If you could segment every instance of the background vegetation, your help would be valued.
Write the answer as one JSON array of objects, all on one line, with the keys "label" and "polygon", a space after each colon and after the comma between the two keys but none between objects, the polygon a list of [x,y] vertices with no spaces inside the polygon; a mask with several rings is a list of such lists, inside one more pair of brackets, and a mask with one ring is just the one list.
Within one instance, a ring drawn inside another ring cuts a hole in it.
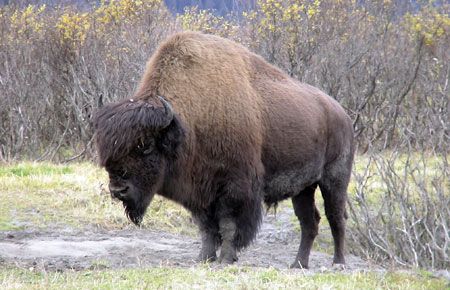
[{"label": "background vegetation", "polygon": [[0,161],[39,160],[62,162],[78,159],[95,159],[92,141],[91,118],[96,109],[105,103],[130,96],[134,91],[147,59],[162,40],[175,31],[196,30],[223,36],[241,43],[281,68],[294,78],[317,86],[340,102],[353,119],[361,161],[356,166],[349,204],[349,248],[352,252],[383,263],[431,268],[450,268],[449,122],[450,42],[450,6],[425,4],[410,12],[399,10],[395,1],[356,1],[350,0],[330,1],[258,0],[253,9],[220,17],[210,11],[197,8],[186,9],[182,14],[172,15],[161,0],[110,0],[87,9],[74,6],[3,6],[0,11]]}]

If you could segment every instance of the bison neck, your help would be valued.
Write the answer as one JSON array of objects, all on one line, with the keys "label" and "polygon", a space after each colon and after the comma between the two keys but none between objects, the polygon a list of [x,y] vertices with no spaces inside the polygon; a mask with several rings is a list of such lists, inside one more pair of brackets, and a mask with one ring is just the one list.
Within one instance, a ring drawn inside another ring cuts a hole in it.
[{"label": "bison neck", "polygon": [[167,168],[162,186],[158,193],[158,194],[179,204],[191,211],[206,207],[208,202],[197,193],[202,190],[195,185],[195,181],[192,177],[193,173],[189,168],[188,163],[184,156],[180,156],[180,158],[173,163]]}]

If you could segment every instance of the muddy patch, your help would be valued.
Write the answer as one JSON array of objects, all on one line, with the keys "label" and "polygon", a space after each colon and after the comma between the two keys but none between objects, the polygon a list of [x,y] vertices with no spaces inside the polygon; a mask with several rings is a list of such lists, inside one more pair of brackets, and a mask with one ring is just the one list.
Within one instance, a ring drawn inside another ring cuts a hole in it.
[{"label": "muddy patch", "polygon": [[[40,268],[59,271],[73,270],[159,266],[170,266],[189,267],[196,264],[196,258],[200,248],[200,241],[191,237],[153,230],[136,228],[117,231],[108,231],[100,229],[79,231],[67,230],[63,232],[48,232],[26,231],[6,232],[0,233],[0,265],[12,265],[29,268]],[[290,209],[286,209],[275,216],[271,215],[266,216],[258,236],[253,245],[241,252],[239,258],[238,265],[257,267],[273,267],[285,270],[294,259],[300,242],[299,235],[290,221],[292,213]],[[331,266],[332,256],[324,253],[312,252],[310,260],[310,267],[312,272],[334,270]],[[373,270],[381,270],[381,268],[370,265],[358,257],[347,255],[347,264],[346,271]]]}]

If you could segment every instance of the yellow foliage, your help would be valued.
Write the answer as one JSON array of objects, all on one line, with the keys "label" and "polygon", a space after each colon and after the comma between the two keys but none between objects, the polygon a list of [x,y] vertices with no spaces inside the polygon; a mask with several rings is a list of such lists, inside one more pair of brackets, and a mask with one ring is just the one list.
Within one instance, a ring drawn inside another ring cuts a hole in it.
[{"label": "yellow foliage", "polygon": [[[17,36],[24,36],[20,39],[27,41],[30,35],[38,35],[44,30],[44,26],[47,26],[47,31],[55,30],[60,33],[61,42],[70,43],[75,46],[84,42],[89,32],[93,31],[107,35],[106,30],[117,30],[116,25],[121,25],[129,23],[133,23],[144,16],[150,10],[156,11],[163,6],[163,0],[102,0],[99,6],[92,11],[83,13],[67,8],[62,11],[62,13],[57,10],[51,10],[44,17],[43,14],[46,10],[46,5],[39,6],[29,5],[22,9],[18,9],[14,11],[8,16],[10,21],[10,31],[14,33],[8,36],[10,40],[17,39]],[[4,17],[4,11],[0,8],[0,16]]]},{"label": "yellow foliage", "polygon": [[235,24],[221,16],[217,16],[207,10],[201,10],[196,7],[192,7],[184,10],[186,11],[177,17],[177,20],[180,24],[183,30],[201,31],[207,33],[211,33],[223,36],[230,36],[236,34],[238,28]]},{"label": "yellow foliage", "polygon": [[251,12],[244,11],[243,14],[244,17],[249,20],[253,20],[256,19],[257,15],[257,12],[255,11],[249,11]]},{"label": "yellow foliage", "polygon": [[16,31],[19,37],[24,36],[26,37],[33,33],[39,34],[42,30],[44,26],[44,22],[38,17],[46,10],[46,6],[44,5],[37,7],[33,5],[29,5],[22,10],[16,10],[10,17],[10,23],[12,31]]},{"label": "yellow foliage", "polygon": [[62,36],[62,40],[77,43],[83,43],[86,37],[87,32],[89,31],[90,25],[89,13],[80,13],[66,12],[60,16],[56,24],[56,27],[60,32]]},{"label": "yellow foliage", "polygon": [[283,16],[283,12],[285,8],[282,5],[282,1],[278,0],[257,0],[257,4],[259,8],[257,10],[260,15],[260,21],[258,31],[262,33],[267,30],[270,32],[280,31],[281,29],[280,25],[278,25],[279,20],[282,20]]},{"label": "yellow foliage", "polygon": [[163,4],[162,0],[141,0],[137,1],[131,0],[109,0],[111,1],[102,0],[99,7],[93,12],[93,17],[97,24],[97,30],[104,32],[112,24],[130,23],[133,22],[141,16],[147,11],[156,9],[160,8]]},{"label": "yellow foliage", "polygon": [[250,13],[244,13],[243,15],[249,22],[255,19],[259,19],[258,28],[258,32],[264,34],[278,32],[294,32],[298,30],[296,27],[302,25],[302,20],[311,20],[319,14],[321,2],[320,0],[311,1],[301,0],[257,0],[257,9]]},{"label": "yellow foliage", "polygon": [[308,16],[308,18],[311,18],[315,16],[320,11],[319,6],[320,8],[320,2],[319,0],[315,0],[312,4],[313,5],[309,5],[309,6],[306,13]]},{"label": "yellow foliage", "polygon": [[413,35],[417,35],[423,38],[426,45],[433,45],[437,41],[449,36],[450,32],[450,17],[444,13],[440,13],[436,11],[423,11],[416,15],[407,14],[405,17],[405,22],[406,26],[410,31]]},{"label": "yellow foliage", "polygon": [[301,20],[301,14],[300,14],[304,9],[304,5],[299,5],[296,3],[293,4],[288,6],[285,8],[282,19],[284,22],[293,21],[297,21]]}]

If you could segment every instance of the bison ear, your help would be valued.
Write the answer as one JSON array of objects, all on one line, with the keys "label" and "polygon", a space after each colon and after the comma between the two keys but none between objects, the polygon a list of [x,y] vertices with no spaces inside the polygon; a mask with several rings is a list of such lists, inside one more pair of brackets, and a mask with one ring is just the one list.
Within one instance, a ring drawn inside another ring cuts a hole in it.
[{"label": "bison ear", "polygon": [[160,131],[159,138],[158,136],[156,145],[159,150],[169,158],[174,159],[178,157],[180,146],[183,141],[185,137],[185,131],[180,121],[177,116],[174,116],[171,122],[167,127]]}]

